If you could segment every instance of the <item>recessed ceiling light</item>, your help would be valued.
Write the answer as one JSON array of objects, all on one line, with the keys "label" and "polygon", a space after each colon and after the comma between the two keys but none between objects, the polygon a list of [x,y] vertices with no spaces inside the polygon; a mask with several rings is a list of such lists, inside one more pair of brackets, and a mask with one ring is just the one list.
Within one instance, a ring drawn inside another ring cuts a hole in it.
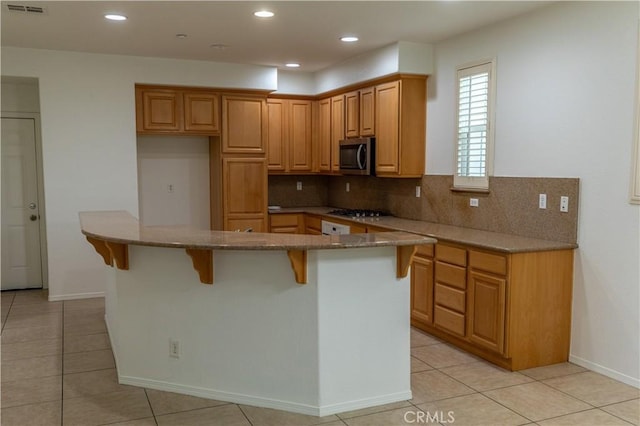
[{"label": "recessed ceiling light", "polygon": [[256,17],[265,18],[269,18],[274,16],[274,13],[270,11],[266,10],[262,10],[254,12],[254,14]]},{"label": "recessed ceiling light", "polygon": [[284,65],[287,67],[292,68],[296,68],[300,67],[300,64],[298,63],[288,63]]},{"label": "recessed ceiling light", "polygon": [[225,44],[220,43],[210,44],[210,48],[218,50],[224,50],[228,48],[230,46]]},{"label": "recessed ceiling light", "polygon": [[340,40],[344,42],[355,42],[359,40],[359,38],[355,36],[345,36],[340,38]]},{"label": "recessed ceiling light", "polygon": [[184,39],[188,37],[187,34],[181,33],[177,34],[176,33],[176,38],[180,39]]},{"label": "recessed ceiling light", "polygon": [[127,17],[123,15],[117,14],[107,14],[103,16],[108,20],[121,21],[127,20]]}]

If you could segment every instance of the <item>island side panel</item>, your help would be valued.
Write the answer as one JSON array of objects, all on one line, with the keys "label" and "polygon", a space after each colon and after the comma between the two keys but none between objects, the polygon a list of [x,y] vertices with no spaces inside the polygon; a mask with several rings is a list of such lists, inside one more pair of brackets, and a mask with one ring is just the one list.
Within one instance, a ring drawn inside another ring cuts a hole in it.
[{"label": "island side panel", "polygon": [[[317,283],[311,279],[305,287],[296,284],[285,251],[216,251],[214,257],[216,278],[213,286],[201,284],[188,256],[183,251],[169,248],[130,246],[130,271],[115,270],[115,287],[107,292],[108,297],[116,300],[107,302],[110,332],[116,333],[114,351],[117,358],[119,382],[192,395],[311,414],[318,413],[318,392]],[[169,357],[169,339],[179,340],[180,358]],[[315,275],[315,265],[309,264],[309,273]]]},{"label": "island side panel", "polygon": [[410,278],[396,278],[396,247],[376,247],[355,249],[310,251],[310,261],[318,265],[316,280],[318,285],[319,347],[321,416],[329,414],[411,399],[410,370]]}]

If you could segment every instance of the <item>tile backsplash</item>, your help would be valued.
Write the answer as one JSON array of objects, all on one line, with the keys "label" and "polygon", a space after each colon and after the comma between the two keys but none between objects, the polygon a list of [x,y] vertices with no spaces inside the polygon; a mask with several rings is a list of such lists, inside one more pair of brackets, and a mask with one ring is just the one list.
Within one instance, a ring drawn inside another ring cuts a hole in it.
[{"label": "tile backsplash", "polygon": [[[286,207],[326,205],[343,208],[359,208],[387,210],[395,216],[405,218],[545,239],[573,243],[577,242],[577,231],[579,196],[579,178],[490,177],[490,193],[451,192],[453,180],[452,175],[426,175],[419,179],[398,179],[356,176],[269,176],[269,204],[277,204]],[[569,196],[569,212],[560,212],[560,196]],[[547,194],[547,209],[538,209],[539,194]],[[469,198],[478,198],[478,207],[470,207]],[[303,181],[303,191],[296,191],[296,181]],[[416,197],[416,186],[420,186],[421,198]],[[346,191],[347,182],[351,190]]]}]

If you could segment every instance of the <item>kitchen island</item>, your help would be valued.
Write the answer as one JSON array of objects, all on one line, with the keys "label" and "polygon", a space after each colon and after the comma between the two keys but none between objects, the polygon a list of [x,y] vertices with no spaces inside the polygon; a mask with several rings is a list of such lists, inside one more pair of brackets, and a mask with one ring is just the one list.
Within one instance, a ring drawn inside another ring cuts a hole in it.
[{"label": "kitchen island", "polygon": [[408,269],[417,246],[435,243],[434,239],[403,232],[324,236],[263,234],[197,230],[179,227],[145,227],[126,211],[80,212],[82,232],[109,266],[106,294],[106,318],[120,383],[319,416],[411,399],[410,376],[409,310],[410,294]]}]

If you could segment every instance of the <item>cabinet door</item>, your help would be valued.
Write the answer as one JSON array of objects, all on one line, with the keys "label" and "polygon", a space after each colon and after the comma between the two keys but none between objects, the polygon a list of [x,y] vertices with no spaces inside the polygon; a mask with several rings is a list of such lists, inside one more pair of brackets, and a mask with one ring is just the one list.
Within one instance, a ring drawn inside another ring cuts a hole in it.
[{"label": "cabinet door", "polygon": [[322,234],[321,229],[321,220],[322,220],[319,216],[309,215],[304,215],[304,220],[305,234],[320,235]]},{"label": "cabinet door", "polygon": [[158,89],[150,90],[140,89],[139,94],[140,106],[142,110],[142,122],[138,124],[138,131],[177,131],[182,130],[183,105],[181,92],[174,90],[166,90]]},{"label": "cabinet door", "polygon": [[318,148],[317,152],[318,170],[321,172],[327,172],[331,171],[331,151],[332,147],[331,142],[331,99],[324,99],[319,101],[318,105],[319,109],[318,116]]},{"label": "cabinet door", "polygon": [[184,125],[185,131],[204,134],[219,134],[220,130],[219,121],[219,98],[217,94],[196,92],[187,92],[183,93],[184,105]]},{"label": "cabinet door", "polygon": [[354,91],[344,95],[345,109],[345,135],[347,138],[359,136],[359,91]]},{"label": "cabinet door", "polygon": [[433,324],[433,308],[434,304],[433,297],[433,260],[426,258],[415,256],[411,268],[411,319],[416,320],[422,323],[429,324]]},{"label": "cabinet door", "polygon": [[223,104],[222,153],[242,153],[261,154],[265,152],[265,145],[264,140],[267,129],[266,120],[266,103],[264,99],[256,97],[228,96],[223,96]]},{"label": "cabinet door", "polygon": [[331,157],[332,165],[331,170],[336,172],[339,171],[339,141],[344,139],[344,95],[339,95],[331,98]]},{"label": "cabinet door", "polygon": [[469,272],[467,317],[468,319],[468,336],[470,340],[478,345],[503,354],[504,348],[505,318],[505,306],[506,280],[472,270]]},{"label": "cabinet door", "polygon": [[312,102],[307,100],[290,100],[288,103],[289,116],[288,125],[289,131],[288,146],[289,159],[288,168],[291,171],[312,171]]},{"label": "cabinet door", "polygon": [[268,128],[266,140],[267,150],[267,166],[269,171],[286,171],[286,162],[287,128],[285,107],[286,101],[279,99],[267,99]]},{"label": "cabinet door", "polygon": [[[267,179],[266,160],[262,158],[231,158],[225,157],[222,161],[223,199],[223,218],[225,230],[234,230],[239,229],[243,230],[247,227],[252,227],[257,233],[259,228],[262,233],[267,230]],[[238,225],[243,223],[247,224],[244,229]],[[261,224],[258,228],[255,224]]]},{"label": "cabinet door", "polygon": [[283,233],[298,234],[303,233],[304,225],[303,227],[304,222],[302,214],[284,214],[281,213],[277,214],[269,214],[269,232],[276,233]]},{"label": "cabinet door", "polygon": [[375,135],[375,89],[372,87],[370,88],[360,90],[359,119],[359,133],[362,137]]},{"label": "cabinet door", "polygon": [[398,81],[377,86],[375,94],[375,103],[376,107],[375,111],[376,141],[376,173],[397,173],[399,170],[399,98],[400,94]]}]

